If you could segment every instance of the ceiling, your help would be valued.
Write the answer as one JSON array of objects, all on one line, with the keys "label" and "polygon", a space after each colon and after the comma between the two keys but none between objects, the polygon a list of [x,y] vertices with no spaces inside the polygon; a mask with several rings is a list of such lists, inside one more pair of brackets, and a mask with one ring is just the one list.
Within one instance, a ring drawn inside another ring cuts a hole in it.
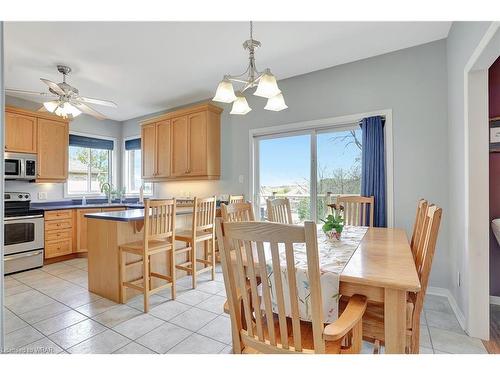
[{"label": "ceiling", "polygon": [[[239,74],[245,71],[248,57],[241,44],[248,38],[249,28],[248,22],[5,22],[5,87],[24,90],[47,91],[40,77],[59,82],[63,80],[55,65],[63,63],[74,69],[67,81],[80,90],[81,95],[116,101],[118,109],[93,106],[109,118],[120,121],[205,99],[212,96],[224,73]],[[258,70],[269,67],[279,80],[448,37],[451,22],[254,22],[254,38],[262,42],[262,47],[255,52]],[[19,96],[33,101],[33,97]]]}]

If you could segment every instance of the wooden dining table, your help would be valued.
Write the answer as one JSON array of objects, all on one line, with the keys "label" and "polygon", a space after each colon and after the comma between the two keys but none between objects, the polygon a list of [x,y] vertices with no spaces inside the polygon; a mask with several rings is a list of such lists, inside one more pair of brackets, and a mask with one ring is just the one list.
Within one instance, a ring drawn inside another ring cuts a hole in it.
[{"label": "wooden dining table", "polygon": [[340,275],[340,293],[345,296],[351,296],[355,294],[365,295],[369,301],[380,302],[384,305],[385,353],[405,353],[406,337],[406,308],[408,292],[419,292],[421,287],[407,236],[405,230],[394,228],[369,228],[356,250]]}]

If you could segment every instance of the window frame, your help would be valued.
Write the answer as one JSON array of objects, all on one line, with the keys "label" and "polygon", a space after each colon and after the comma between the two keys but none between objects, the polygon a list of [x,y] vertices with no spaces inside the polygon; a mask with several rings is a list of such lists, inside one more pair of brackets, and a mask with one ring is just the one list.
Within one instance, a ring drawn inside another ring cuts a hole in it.
[{"label": "window frame", "polygon": [[[255,217],[260,219],[260,211],[258,206],[259,198],[260,176],[259,165],[259,141],[263,139],[277,138],[298,135],[309,134],[311,137],[310,145],[311,149],[310,182],[311,180],[310,193],[311,197],[317,197],[317,135],[321,133],[350,130],[357,127],[362,118],[380,115],[385,117],[385,124],[384,129],[385,139],[386,191],[387,197],[386,201],[387,219],[388,227],[393,227],[394,223],[393,199],[394,195],[393,190],[393,148],[392,125],[392,110],[388,109],[374,112],[355,114],[346,116],[329,118],[260,128],[250,129],[249,134],[249,178],[249,196],[253,197]],[[317,199],[311,199],[311,218],[317,218]]]},{"label": "window frame", "polygon": [[[108,182],[114,186],[116,186],[117,180],[117,138],[93,134],[87,133],[78,132],[70,131],[70,134],[75,135],[95,138],[100,139],[113,141],[113,150],[108,150],[110,159],[109,162],[109,172]],[[70,193],[68,189],[69,171],[69,164],[70,166],[69,157],[69,145],[68,148],[68,180],[64,184],[64,198],[82,198],[83,196],[88,197],[97,198],[106,197],[106,194],[100,192],[98,193],[87,192],[85,193]]]},{"label": "window frame", "polygon": [[[134,139],[141,138],[141,135],[136,135],[130,136],[122,138],[121,150],[122,154],[122,186],[125,190],[125,197],[135,198],[139,197],[140,193],[131,193],[127,192],[127,188],[129,175],[127,157],[127,151],[129,151],[125,149],[125,142]],[[154,196],[155,189],[155,185],[152,181],[151,184],[152,186],[150,194],[144,193],[144,197],[150,197]],[[142,161],[142,143],[141,145],[141,163]],[[141,170],[142,172],[142,165]]]}]

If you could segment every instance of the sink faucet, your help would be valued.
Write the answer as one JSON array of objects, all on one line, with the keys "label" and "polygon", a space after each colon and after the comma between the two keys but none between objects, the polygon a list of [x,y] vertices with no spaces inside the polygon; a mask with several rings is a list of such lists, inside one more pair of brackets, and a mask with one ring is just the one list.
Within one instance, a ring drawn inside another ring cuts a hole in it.
[{"label": "sink faucet", "polygon": [[111,198],[111,186],[110,184],[106,182],[101,185],[101,192],[106,192],[107,197],[108,201],[108,204],[110,204],[112,203]]}]

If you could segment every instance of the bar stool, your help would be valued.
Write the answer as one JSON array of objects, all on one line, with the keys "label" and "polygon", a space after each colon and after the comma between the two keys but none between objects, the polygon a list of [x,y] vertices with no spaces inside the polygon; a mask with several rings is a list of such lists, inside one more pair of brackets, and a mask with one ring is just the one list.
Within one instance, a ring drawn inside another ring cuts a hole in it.
[{"label": "bar stool", "polygon": [[[174,251],[176,255],[181,254],[188,254],[187,261],[181,264],[176,264],[176,268],[185,271],[192,276],[192,288],[196,289],[197,275],[204,272],[211,271],[213,281],[215,278],[215,227],[216,205],[216,196],[208,198],[200,199],[194,198],[192,221],[192,228],[189,230],[179,230],[175,235],[175,240],[185,242],[187,247],[177,249]],[[198,258],[197,249],[198,251],[198,243],[203,243],[204,247],[203,258]],[[197,269],[197,263],[203,264],[203,268]]]},{"label": "bar stool", "polygon": [[[174,257],[176,205],[176,199],[162,200],[145,199],[144,218],[144,236],[143,240],[119,245],[120,276],[121,298],[122,303],[126,301],[126,288],[131,288],[142,292],[144,296],[144,311],[146,314],[149,310],[149,296],[171,286],[172,299],[175,299],[176,292],[175,287],[175,266]],[[166,264],[167,270],[170,270],[170,275],[166,275],[151,271],[151,255],[157,254],[162,252],[166,253]],[[142,276],[133,280],[126,281],[126,270],[142,262]],[[151,284],[152,278],[160,279],[168,282],[153,289]],[[128,263],[126,253],[136,255],[142,258]]]}]

